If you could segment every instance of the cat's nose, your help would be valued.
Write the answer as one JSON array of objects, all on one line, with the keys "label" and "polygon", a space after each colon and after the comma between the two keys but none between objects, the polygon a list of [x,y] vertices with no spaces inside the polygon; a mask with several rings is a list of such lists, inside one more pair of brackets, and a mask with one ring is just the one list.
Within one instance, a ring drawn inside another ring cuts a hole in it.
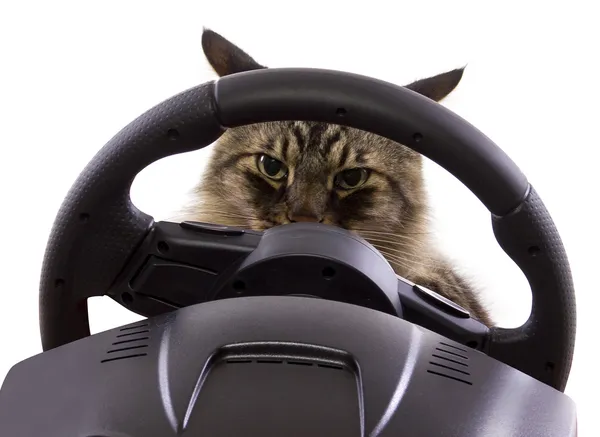
[{"label": "cat's nose", "polygon": [[304,210],[301,211],[288,213],[288,218],[292,223],[301,222],[313,222],[318,223],[324,221],[320,215]]},{"label": "cat's nose", "polygon": [[295,216],[289,217],[290,221],[294,223],[297,222],[313,222],[317,223],[322,222],[322,219],[318,217],[313,216],[297,215]]}]

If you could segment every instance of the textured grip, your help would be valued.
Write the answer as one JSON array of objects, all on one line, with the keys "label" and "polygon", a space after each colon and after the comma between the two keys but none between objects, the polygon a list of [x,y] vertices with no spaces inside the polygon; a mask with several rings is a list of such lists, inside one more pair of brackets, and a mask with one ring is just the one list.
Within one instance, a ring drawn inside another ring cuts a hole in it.
[{"label": "textured grip", "polygon": [[532,290],[532,311],[529,319],[522,327],[515,329],[507,329],[495,328],[491,330],[490,355],[559,390],[564,391],[570,371],[574,348],[576,324],[576,308],[574,288],[570,269],[566,253],[556,227],[545,206],[534,189],[530,186],[530,192],[520,207],[510,214],[503,217],[493,217],[493,228],[498,242],[503,249],[521,269],[527,278]]},{"label": "textured grip", "polygon": [[153,223],[153,218],[138,210],[130,201],[130,187],[136,175],[147,166],[164,157],[205,147],[219,138],[223,130],[215,116],[213,97],[213,83],[209,82],[172,97],[146,112],[123,129],[103,147],[81,173],[63,202],[53,226],[43,262],[40,287],[40,326],[43,349],[47,350],[89,335],[86,298],[104,294],[135,248],[142,240]]}]

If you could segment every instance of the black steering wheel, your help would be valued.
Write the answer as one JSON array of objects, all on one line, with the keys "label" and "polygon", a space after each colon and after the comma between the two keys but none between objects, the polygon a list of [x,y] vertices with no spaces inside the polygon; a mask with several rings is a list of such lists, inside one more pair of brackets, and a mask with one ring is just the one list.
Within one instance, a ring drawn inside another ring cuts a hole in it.
[{"label": "black steering wheel", "polygon": [[43,348],[48,350],[90,335],[86,298],[106,294],[136,250],[155,226],[153,218],[137,209],[130,201],[130,187],[136,175],[148,165],[167,156],[199,149],[214,143],[227,128],[268,121],[299,120],[335,123],[371,132],[405,145],[436,162],[456,177],[474,193],[491,213],[493,229],[498,243],[526,275],[533,295],[531,313],[527,322],[517,329],[492,328],[487,335],[487,354],[559,390],[564,390],[570,370],[574,347],[576,314],[573,284],[567,257],[554,223],[538,195],[512,160],[488,138],[461,118],[442,106],[405,88],[359,75],[319,69],[268,69],[232,75],[194,87],[155,106],[127,126],[105,145],[82,172],[65,199],[53,227],[45,256],[40,287],[40,323]]}]

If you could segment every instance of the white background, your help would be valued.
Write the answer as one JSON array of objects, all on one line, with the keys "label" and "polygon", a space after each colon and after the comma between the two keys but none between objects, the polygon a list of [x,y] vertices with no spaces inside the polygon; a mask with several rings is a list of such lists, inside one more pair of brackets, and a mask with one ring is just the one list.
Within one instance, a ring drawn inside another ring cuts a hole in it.
[{"label": "white background", "polygon": [[[571,262],[578,298],[578,334],[575,359],[567,392],[578,404],[580,437],[599,435],[593,408],[600,386],[594,354],[597,346],[599,244],[597,195],[600,184],[597,156],[600,143],[597,130],[600,69],[598,65],[598,18],[593,2],[497,2],[494,8],[487,2],[444,1],[435,3],[419,1],[387,3],[370,0],[357,3],[327,1],[277,2],[137,1],[67,2],[51,1],[2,3],[0,10],[0,169],[1,211],[0,382],[13,364],[40,351],[37,298],[40,266],[50,227],[62,199],[82,168],[112,135],[148,108],[180,91],[214,78],[204,59],[200,43],[202,27],[207,26],[235,42],[262,63],[272,67],[322,67],[361,73],[400,84],[468,64],[462,83],[444,104],[486,133],[516,161],[540,193],[561,232]],[[525,278],[495,243],[487,212],[469,191],[433,163],[426,168],[439,243],[480,285],[496,320],[504,326],[517,326],[527,318],[531,299]],[[202,170],[209,149],[165,159],[147,168],[136,180],[132,192],[133,202],[159,220],[175,215]],[[140,318],[103,297],[91,301],[91,324],[94,333]]]}]

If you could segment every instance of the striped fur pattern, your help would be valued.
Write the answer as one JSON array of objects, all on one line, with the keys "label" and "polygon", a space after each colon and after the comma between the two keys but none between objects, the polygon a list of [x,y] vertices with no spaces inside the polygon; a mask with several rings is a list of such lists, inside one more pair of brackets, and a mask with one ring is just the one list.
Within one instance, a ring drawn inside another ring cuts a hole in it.
[{"label": "striped fur pattern", "polygon": [[[204,175],[194,192],[194,200],[184,215],[184,219],[223,224],[261,230],[295,221],[318,221],[354,231],[374,245],[387,259],[398,275],[434,290],[467,309],[482,322],[491,327],[491,318],[472,287],[443,256],[436,252],[428,225],[428,208],[422,169],[422,157],[411,149],[376,135],[341,126],[312,122],[287,121],[256,124],[228,130],[213,147],[213,152]],[[220,76],[264,67],[232,43],[211,30],[205,29],[202,42],[205,54],[213,69]],[[455,88],[463,75],[459,69],[406,86],[438,102]]]}]

